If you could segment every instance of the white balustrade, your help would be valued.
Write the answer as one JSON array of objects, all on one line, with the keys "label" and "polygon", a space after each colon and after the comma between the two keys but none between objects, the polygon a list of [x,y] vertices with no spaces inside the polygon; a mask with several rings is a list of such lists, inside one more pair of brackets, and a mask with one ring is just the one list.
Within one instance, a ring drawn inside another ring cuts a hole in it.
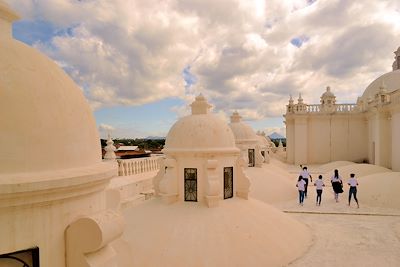
[{"label": "white balustrade", "polygon": [[[344,113],[353,112],[357,110],[357,105],[355,104],[336,104],[334,107],[334,111],[340,113]],[[306,107],[305,111],[308,113],[321,113],[325,112],[324,110],[320,104],[309,104],[311,105],[306,105]],[[296,114],[296,111],[298,112],[301,110],[296,110],[295,111]]]},{"label": "white balustrade", "polygon": [[357,106],[356,104],[337,104],[336,106],[335,104],[336,110],[336,112],[341,112],[345,113],[347,112],[351,112],[355,110]]},{"label": "white balustrade", "polygon": [[158,156],[154,157],[139,158],[129,159],[121,159],[117,160],[119,169],[118,172],[119,176],[127,176],[132,175],[149,172],[155,171],[159,170],[159,164],[158,160],[161,157]]},{"label": "white balustrade", "polygon": [[311,105],[307,105],[307,112],[312,113],[321,112],[321,105],[317,104],[313,104]]}]

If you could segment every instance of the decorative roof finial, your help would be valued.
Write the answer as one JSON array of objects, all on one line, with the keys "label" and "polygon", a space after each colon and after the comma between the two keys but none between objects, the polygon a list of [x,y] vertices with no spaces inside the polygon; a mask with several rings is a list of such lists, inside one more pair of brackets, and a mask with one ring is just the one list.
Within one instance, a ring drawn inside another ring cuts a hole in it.
[{"label": "decorative roof finial", "polygon": [[209,109],[211,108],[211,105],[209,105],[205,97],[200,93],[195,99],[195,101],[191,104],[192,114],[193,115],[203,114],[207,114]]},{"label": "decorative roof finial", "polygon": [[301,104],[303,103],[303,99],[301,93],[299,93],[298,103]]},{"label": "decorative roof finial", "polygon": [[289,104],[289,105],[293,105],[294,101],[291,94],[290,93]]},{"label": "decorative roof finial", "polygon": [[230,119],[231,117],[231,123],[235,123],[240,122],[242,117],[241,117],[237,111],[234,111],[231,116]]},{"label": "decorative roof finial", "polygon": [[104,149],[106,152],[104,156],[104,159],[107,160],[112,160],[116,159],[116,153],[115,155],[116,147],[115,148],[114,143],[111,138],[110,133],[108,133],[108,139],[106,143],[107,143],[107,145]]}]

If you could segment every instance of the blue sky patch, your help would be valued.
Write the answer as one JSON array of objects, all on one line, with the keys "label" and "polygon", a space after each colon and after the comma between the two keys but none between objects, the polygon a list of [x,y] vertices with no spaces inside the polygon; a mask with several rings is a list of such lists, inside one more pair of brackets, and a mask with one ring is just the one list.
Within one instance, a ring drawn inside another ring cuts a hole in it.
[{"label": "blue sky patch", "polygon": [[13,26],[13,34],[14,38],[23,42],[29,45],[32,45],[37,42],[47,43],[50,42],[53,37],[58,29],[51,24],[47,22],[38,20],[34,21],[22,20],[14,23]]},{"label": "blue sky patch", "polygon": [[185,88],[188,88],[197,83],[197,79],[195,75],[191,73],[190,68],[192,67],[189,65],[185,67],[182,72],[182,75],[184,79],[186,84],[185,83]]},{"label": "blue sky patch", "polygon": [[21,20],[13,23],[13,34],[14,38],[27,44],[32,46],[33,44],[38,42],[48,44],[50,44],[52,39],[56,36],[73,36],[73,30],[76,26],[71,27],[63,29],[57,27],[50,23],[46,21],[40,20]]},{"label": "blue sky patch", "polygon": [[138,106],[122,106],[104,107],[94,112],[95,117],[98,125],[103,124],[108,124],[120,130],[124,130],[126,134],[122,136],[117,132],[117,137],[144,137],[154,134],[165,136],[171,126],[177,119],[177,115],[173,110],[174,107],[179,107],[185,105],[184,101],[178,98],[168,98],[155,102]]},{"label": "blue sky patch", "polygon": [[307,42],[310,39],[306,36],[298,36],[300,37],[296,37],[292,39],[291,39],[290,43],[295,46],[299,48],[303,45],[303,43]]}]

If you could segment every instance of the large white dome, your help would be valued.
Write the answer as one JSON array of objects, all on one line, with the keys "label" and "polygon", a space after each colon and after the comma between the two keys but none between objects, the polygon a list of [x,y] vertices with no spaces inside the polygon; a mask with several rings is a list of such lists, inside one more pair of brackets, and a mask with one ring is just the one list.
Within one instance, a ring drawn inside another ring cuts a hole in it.
[{"label": "large white dome", "polygon": [[258,142],[258,138],[256,134],[252,128],[248,125],[247,124],[242,122],[241,119],[240,114],[239,116],[238,112],[234,112],[232,116],[231,117],[231,122],[229,125],[233,133],[236,140],[236,141],[257,142]]},{"label": "large white dome", "polygon": [[11,22],[17,18],[16,14],[3,4],[0,14],[0,108],[1,119],[0,124],[0,174],[67,169],[86,166],[101,162],[100,144],[95,122],[90,108],[81,91],[62,69],[51,60],[34,49],[11,38]]},{"label": "large white dome", "polygon": [[387,92],[389,93],[394,91],[400,89],[400,70],[395,70],[384,74],[376,79],[367,87],[362,96],[362,98],[366,99],[370,98],[374,98],[377,93],[379,92],[380,88],[380,87],[384,86]]},{"label": "large white dome", "polygon": [[187,116],[180,119],[172,126],[167,136],[164,151],[165,153],[174,152],[183,152],[187,151],[200,152],[237,152],[238,150],[235,145],[235,142],[233,134],[227,123],[215,115],[207,113],[209,106],[204,97],[201,95],[196,97],[196,101],[192,103],[192,115]]}]

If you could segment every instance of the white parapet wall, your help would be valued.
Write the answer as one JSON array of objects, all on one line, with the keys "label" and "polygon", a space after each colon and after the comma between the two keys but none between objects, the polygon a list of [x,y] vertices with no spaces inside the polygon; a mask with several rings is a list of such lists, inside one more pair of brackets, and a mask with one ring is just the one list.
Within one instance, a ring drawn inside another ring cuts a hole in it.
[{"label": "white parapet wall", "polygon": [[157,175],[160,167],[159,161],[164,156],[154,156],[152,157],[117,160],[118,164],[118,172],[119,176],[113,178],[110,183],[109,189],[117,190],[119,192],[120,196],[121,207],[124,208],[135,205],[152,197],[154,194],[153,178]]}]

